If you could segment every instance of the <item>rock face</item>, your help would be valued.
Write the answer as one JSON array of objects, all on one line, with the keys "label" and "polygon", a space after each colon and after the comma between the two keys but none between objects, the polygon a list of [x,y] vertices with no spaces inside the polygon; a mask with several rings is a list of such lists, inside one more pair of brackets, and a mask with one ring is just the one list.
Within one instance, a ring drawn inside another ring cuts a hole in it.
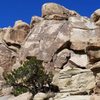
[{"label": "rock face", "polygon": [[100,28],[96,26],[95,25],[95,24],[88,19],[81,17],[82,18],[78,18],[72,17],[74,18],[70,18],[70,21],[72,25],[71,34],[70,32],[71,37],[70,40],[72,44],[71,43],[71,48],[74,50],[86,50],[87,46],[90,46],[88,45],[93,46],[100,46],[99,42],[100,44],[100,39],[99,38],[100,36],[99,31],[100,33]]},{"label": "rock face", "polygon": [[46,93],[48,94],[40,92],[38,93],[34,96],[33,100],[49,100],[47,99],[51,98],[55,96],[54,93]]},{"label": "rock face", "polygon": [[14,27],[13,26],[14,29],[23,30],[28,33],[30,30],[30,26],[26,23],[20,20],[18,21],[16,21]]},{"label": "rock face", "polygon": [[[24,44],[23,45],[21,53],[23,53],[24,53],[24,55],[25,57],[25,53],[28,56],[35,56],[39,59],[44,60],[44,62],[50,62],[53,58],[54,54],[59,52],[59,49],[62,48],[67,47],[68,42],[67,44],[68,40],[69,42],[69,33],[67,32],[71,31],[68,29],[70,29],[68,23],[65,21],[59,21],[53,20],[55,21],[49,20],[44,20],[42,21],[33,28],[26,40]],[[23,55],[23,54],[20,54],[22,55]],[[25,49],[25,52],[24,51]]]},{"label": "rock face", "polygon": [[91,19],[97,24],[95,25],[99,25],[100,27],[100,9],[97,9],[91,16]]},{"label": "rock face", "polygon": [[33,16],[31,20],[30,26],[31,30],[35,25],[43,20],[43,18],[37,16]]},{"label": "rock face", "polygon": [[80,54],[82,55],[78,54],[72,53],[68,63],[72,65],[77,66],[79,68],[86,68],[86,67],[88,63],[88,56],[85,54]]},{"label": "rock face", "polygon": [[7,29],[5,36],[4,34],[4,39],[6,42],[7,43],[10,45],[11,43],[11,45],[15,44],[19,44],[22,43],[25,38],[27,34],[24,30],[21,30],[17,29],[17,30],[12,28],[8,28],[10,29]]},{"label": "rock face", "polygon": [[16,97],[9,98],[8,100],[30,100],[32,98],[32,94],[27,92],[27,93],[22,94]]},{"label": "rock face", "polygon": [[2,44],[2,40],[7,44],[9,48],[15,51],[20,49],[21,45],[21,44],[24,40],[28,34],[30,30],[30,26],[26,23],[20,20],[18,21],[16,21],[14,27],[13,28],[11,27],[6,28],[2,29],[1,33],[0,31],[1,35],[2,39],[1,37],[1,42]]},{"label": "rock face", "polygon": [[69,10],[66,8],[57,4],[53,3],[47,3],[43,5],[42,8],[42,16],[43,18],[53,20],[51,19],[58,20],[64,20],[65,18],[65,20],[69,18],[71,16],[78,16],[78,14],[74,11]]},{"label": "rock face", "polygon": [[62,68],[64,65],[65,64],[67,63],[71,55],[71,51],[68,50],[68,49],[64,49],[56,55],[55,56],[53,60],[54,60],[54,67],[57,68]]},{"label": "rock face", "polygon": [[3,44],[0,44],[0,67],[1,67],[6,71],[7,70],[11,70],[11,66],[15,63],[16,58],[14,57],[16,56],[14,52],[7,48],[7,46]]},{"label": "rock face", "polygon": [[43,100],[47,98],[47,95],[44,93],[39,93],[35,95],[33,99],[34,100]]},{"label": "rock face", "polygon": [[100,96],[96,95],[92,95],[90,98],[90,100],[99,100],[100,98]]},{"label": "rock face", "polygon": [[[54,100],[90,100],[90,96],[82,96],[84,95],[80,96],[68,96],[67,92],[66,94],[64,93],[59,93],[55,96]],[[92,100],[92,99],[91,98],[91,100]],[[94,100],[95,100],[95,99],[94,98]]]},{"label": "rock face", "polygon": [[95,78],[93,74],[90,70],[86,69],[85,70],[78,68],[72,68],[68,66],[66,67],[57,74],[54,76],[53,83],[54,84],[58,86],[59,86],[60,92],[64,92],[68,93],[72,95],[86,94],[90,93],[95,86]]},{"label": "rock face", "polygon": [[[34,16],[32,17],[30,25],[20,20],[15,22],[15,26],[11,27],[0,29],[0,69],[1,67],[0,76],[0,80],[4,79],[3,78],[2,73],[7,71],[11,71],[14,68],[18,68],[19,65],[27,59],[34,56],[38,59],[43,61],[43,63],[44,67],[47,72],[51,71],[54,73],[53,84],[59,86],[60,92],[64,92],[65,98],[61,99],[56,98],[58,94],[55,96],[54,100],[74,100],[72,96],[72,98],[66,97],[66,93],[72,95],[83,95],[92,94],[94,91],[94,94],[99,95],[100,93],[100,9],[96,10],[91,16],[91,18],[83,17],[74,11],[68,9],[64,7],[54,3],[47,3],[42,6],[42,17]],[[76,100],[81,100],[80,97],[76,97]],[[89,100],[89,97],[84,98],[83,96],[84,100]],[[44,98],[45,97],[47,96],[43,94]],[[16,98],[12,100],[17,100]],[[98,97],[94,97],[92,98],[96,98]]]}]

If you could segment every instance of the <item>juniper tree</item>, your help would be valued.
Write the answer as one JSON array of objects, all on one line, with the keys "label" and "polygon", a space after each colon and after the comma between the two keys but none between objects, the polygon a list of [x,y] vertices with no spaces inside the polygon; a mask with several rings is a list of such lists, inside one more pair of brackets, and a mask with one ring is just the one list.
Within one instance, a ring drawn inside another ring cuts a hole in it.
[{"label": "juniper tree", "polygon": [[[34,57],[31,58],[23,63],[24,64],[17,69],[10,72],[12,73],[6,74],[5,73],[4,77],[6,81],[7,84],[11,86],[13,86],[12,95],[13,93],[16,97],[18,95],[26,92],[29,91],[33,94],[33,97],[37,92],[41,91],[42,92],[47,92],[49,89],[51,85],[50,86],[52,79],[52,74],[48,74],[44,71],[44,67],[42,65],[42,61],[40,60],[38,60]],[[44,86],[48,85],[48,87],[47,88]]]}]

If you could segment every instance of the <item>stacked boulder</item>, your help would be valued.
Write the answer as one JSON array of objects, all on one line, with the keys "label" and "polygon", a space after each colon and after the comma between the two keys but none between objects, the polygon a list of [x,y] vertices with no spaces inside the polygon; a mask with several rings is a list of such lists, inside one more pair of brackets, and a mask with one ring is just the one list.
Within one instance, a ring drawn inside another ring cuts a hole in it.
[{"label": "stacked boulder", "polygon": [[100,26],[100,9],[98,9],[91,15],[91,19],[95,22],[96,25]]},{"label": "stacked boulder", "polygon": [[[21,45],[24,40],[28,34],[30,30],[30,26],[26,23],[20,20],[18,21],[16,21],[14,26],[13,28],[11,27],[1,29],[0,32],[1,37],[0,38],[0,59],[1,57],[0,62],[0,67],[4,68],[4,70],[9,70],[8,66],[9,67],[14,66],[12,65],[16,62],[16,58],[18,51],[21,47]],[[11,68],[10,69],[11,71]]]},{"label": "stacked boulder", "polygon": [[[1,67],[5,69],[5,66],[13,66],[14,69],[18,63],[20,64],[26,60],[27,59],[34,56],[43,61],[43,65],[45,69],[47,72],[51,71],[55,74],[54,75],[52,83],[58,86],[60,90],[60,93],[66,93],[70,95],[86,95],[94,93],[98,95],[99,93],[100,95],[100,23],[100,9],[96,10],[92,15],[90,19],[89,18],[80,16],[79,14],[72,10],[68,10],[68,9],[64,7],[54,3],[47,3],[43,5],[42,10],[42,17],[34,16],[32,18],[30,25],[26,23],[21,21],[17,21],[14,26],[13,28],[9,27],[10,28],[0,29],[0,37],[1,35],[0,42],[0,49],[1,47],[0,57],[2,57],[5,59],[1,59],[0,63],[1,65],[4,61],[3,66],[0,66]],[[59,98],[58,93],[54,100],[58,100],[57,95]],[[68,100],[66,99],[60,99],[63,100]],[[6,51],[6,55],[5,53],[4,51]],[[89,99],[85,99],[83,100],[87,100]]]},{"label": "stacked boulder", "polygon": [[[22,42],[24,41],[30,30],[30,26],[26,23],[20,20],[18,21],[16,21],[14,27],[12,27],[4,28],[0,29],[0,89],[2,89],[5,82],[3,77],[3,73],[4,74],[11,71],[15,63],[16,63],[18,59],[17,55],[18,57],[18,52],[21,47]],[[1,93],[0,93],[1,96],[3,94]],[[2,93],[5,94],[7,93]]]},{"label": "stacked boulder", "polygon": [[[55,75],[53,80],[53,84],[58,85],[60,89],[61,92],[67,92],[73,95],[76,94],[92,94],[95,87],[95,78],[98,75],[94,76],[94,71],[91,69],[96,69],[95,66],[97,67],[97,65],[100,66],[99,62],[100,60],[100,32],[100,26],[96,25],[96,24],[93,20],[86,17],[82,17],[78,14],[75,12],[71,10],[69,10],[61,6],[54,3],[48,3],[43,5],[42,12],[42,18],[38,17],[33,17],[33,22],[31,22],[31,26],[34,26],[31,30],[28,36],[24,42],[21,49],[20,50],[19,54],[21,62],[22,61],[26,60],[24,59],[26,58],[34,56],[41,60],[43,60],[43,64],[46,70],[49,71],[54,71]],[[88,67],[91,66],[93,67]]]}]

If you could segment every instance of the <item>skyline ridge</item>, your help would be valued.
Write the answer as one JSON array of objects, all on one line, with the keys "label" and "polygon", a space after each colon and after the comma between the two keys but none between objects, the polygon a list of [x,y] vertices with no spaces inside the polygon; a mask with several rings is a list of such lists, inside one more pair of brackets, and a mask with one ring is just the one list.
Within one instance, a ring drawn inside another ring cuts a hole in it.
[{"label": "skyline ridge", "polygon": [[0,15],[0,28],[11,26],[13,26],[15,22],[15,21],[20,20],[22,20],[28,23],[29,24],[31,20],[31,17],[34,16],[41,16],[41,9],[43,4],[46,3],[51,2],[59,4],[65,7],[66,8],[73,10],[74,10],[82,16],[85,16],[90,17],[91,15],[95,10],[100,8],[100,2],[97,0],[86,0],[82,1],[78,0],[72,1],[74,0],[67,0],[63,1],[55,0],[44,0],[42,1],[38,0],[34,2],[33,0],[11,0],[7,1],[5,0],[1,0],[0,6],[0,10],[1,14]]}]

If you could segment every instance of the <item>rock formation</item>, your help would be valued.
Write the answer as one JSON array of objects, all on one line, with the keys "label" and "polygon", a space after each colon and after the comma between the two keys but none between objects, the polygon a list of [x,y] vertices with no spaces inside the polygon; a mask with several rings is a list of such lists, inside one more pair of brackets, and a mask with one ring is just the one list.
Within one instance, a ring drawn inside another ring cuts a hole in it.
[{"label": "rock formation", "polygon": [[[42,17],[34,16],[32,17],[30,25],[20,20],[15,22],[15,23],[14,27],[11,27],[0,29],[0,68],[2,68],[2,71],[0,71],[0,78],[3,82],[2,74],[4,70],[4,72],[10,71],[15,68],[15,69],[27,59],[34,56],[38,59],[43,60],[43,65],[45,68],[46,72],[52,71],[54,74],[53,81],[52,83],[58,86],[61,92],[54,97],[54,100],[65,100],[75,100],[75,99],[70,99],[72,98],[67,99],[67,94],[72,95],[91,95],[93,92],[95,95],[91,97],[91,100],[100,100],[98,99],[94,99],[99,97],[95,96],[96,95],[100,95],[100,9],[96,10],[91,16],[91,18],[84,17],[79,15],[79,14],[72,10],[70,10],[64,7],[54,3],[47,3],[43,5],[42,10]],[[65,99],[61,96],[61,93],[65,93]],[[84,97],[83,96],[84,100],[89,100],[90,97]],[[80,98],[76,96],[76,100],[77,100],[82,100],[77,98]]]}]

